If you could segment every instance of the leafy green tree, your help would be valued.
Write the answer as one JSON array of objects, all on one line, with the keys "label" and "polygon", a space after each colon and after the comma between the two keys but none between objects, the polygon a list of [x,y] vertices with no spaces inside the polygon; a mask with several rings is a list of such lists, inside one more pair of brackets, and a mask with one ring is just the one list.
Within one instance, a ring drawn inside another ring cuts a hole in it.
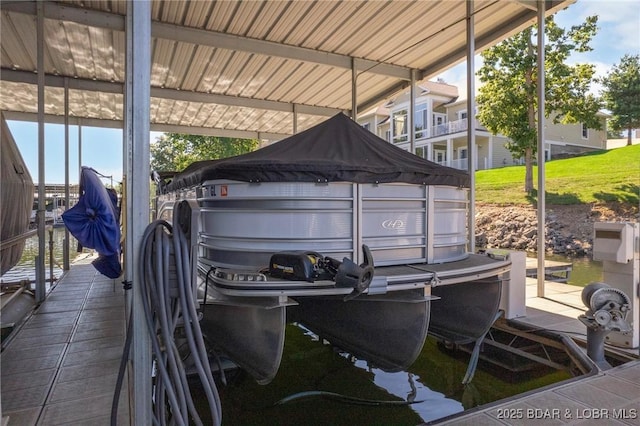
[{"label": "leafy green tree", "polygon": [[606,107],[612,112],[612,117],[608,123],[613,131],[628,130],[628,138],[627,145],[632,145],[632,129],[636,128],[640,128],[640,55],[627,55],[623,56],[619,64],[615,65],[607,76],[601,80],[604,87],[602,94]]},{"label": "leafy green tree", "polygon": [[[536,26],[528,28],[493,47],[482,52],[483,64],[478,73],[481,83],[477,100],[479,110],[478,119],[491,133],[504,135],[511,140],[506,145],[515,159],[524,157],[526,168],[524,190],[528,193],[533,192],[533,162],[537,149],[537,65]],[[589,128],[600,129],[601,125],[596,115],[601,106],[599,100],[588,92],[595,73],[595,65],[587,64],[568,65],[567,60],[572,52],[583,52],[592,50],[589,43],[597,31],[597,16],[588,17],[584,23],[566,30],[557,26],[552,16],[546,19],[545,44],[545,116],[553,118],[554,123],[585,123]]]},{"label": "leafy green tree", "polygon": [[151,163],[151,169],[159,171],[181,171],[194,161],[225,158],[253,151],[258,147],[259,141],[255,139],[242,139],[172,133],[165,133],[150,145]]}]

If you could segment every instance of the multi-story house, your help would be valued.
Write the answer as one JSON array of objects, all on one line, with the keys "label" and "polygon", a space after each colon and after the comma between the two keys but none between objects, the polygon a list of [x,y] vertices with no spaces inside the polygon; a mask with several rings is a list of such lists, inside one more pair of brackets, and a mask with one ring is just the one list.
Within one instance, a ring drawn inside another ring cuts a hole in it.
[{"label": "multi-story house", "polygon": [[[459,169],[468,169],[467,125],[467,101],[459,98],[457,87],[441,82],[425,81],[418,84],[416,91],[414,129],[416,154],[435,162]],[[601,112],[602,130],[590,129],[581,124],[562,125],[553,123],[551,119],[547,119],[545,135],[545,156],[548,160],[606,148],[606,114]],[[360,114],[358,118],[359,123],[384,139],[406,150],[410,150],[408,127],[408,117],[410,94],[406,92],[382,105]],[[487,169],[522,163],[522,159],[515,159],[505,145],[508,140],[505,136],[491,134],[479,121],[475,120],[476,141],[473,156],[475,170]]]}]

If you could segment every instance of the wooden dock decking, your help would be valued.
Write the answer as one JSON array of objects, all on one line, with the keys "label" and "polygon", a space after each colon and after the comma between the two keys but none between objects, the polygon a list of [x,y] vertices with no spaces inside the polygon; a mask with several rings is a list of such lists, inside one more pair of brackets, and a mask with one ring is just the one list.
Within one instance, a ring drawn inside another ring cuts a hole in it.
[{"label": "wooden dock decking", "polygon": [[[42,304],[25,322],[0,356],[2,378],[1,385],[2,410],[3,422],[12,425],[109,424],[112,401],[125,337],[125,311],[122,285],[97,273],[90,263],[73,265],[70,271],[63,276]],[[126,376],[118,411],[118,424],[129,425],[129,401]]]}]

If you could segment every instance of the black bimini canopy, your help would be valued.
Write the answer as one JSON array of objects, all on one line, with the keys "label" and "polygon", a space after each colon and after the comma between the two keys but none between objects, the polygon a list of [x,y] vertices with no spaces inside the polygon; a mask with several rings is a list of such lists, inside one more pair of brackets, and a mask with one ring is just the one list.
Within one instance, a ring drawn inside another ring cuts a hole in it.
[{"label": "black bimini canopy", "polygon": [[197,185],[209,180],[225,179],[248,182],[332,182],[383,183],[398,182],[415,184],[469,187],[470,179],[466,172],[437,164],[410,153],[387,142],[359,125],[344,114],[340,113],[322,123],[267,147],[246,154],[225,159],[195,162],[177,175],[168,187],[169,191]]}]

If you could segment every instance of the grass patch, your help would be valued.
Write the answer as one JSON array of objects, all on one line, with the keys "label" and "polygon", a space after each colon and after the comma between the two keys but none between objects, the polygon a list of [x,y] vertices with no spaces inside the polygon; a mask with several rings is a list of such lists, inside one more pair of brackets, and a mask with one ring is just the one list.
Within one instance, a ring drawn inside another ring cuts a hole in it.
[{"label": "grass patch", "polygon": [[[640,195],[640,144],[606,151],[598,151],[573,158],[549,161],[545,165],[546,202],[550,204],[572,204],[618,202],[638,205]],[[524,192],[525,166],[514,166],[497,169],[483,170],[476,172],[476,202],[506,205],[515,205],[536,204],[537,192],[529,195]],[[537,187],[537,167],[533,167],[534,187]]]}]

